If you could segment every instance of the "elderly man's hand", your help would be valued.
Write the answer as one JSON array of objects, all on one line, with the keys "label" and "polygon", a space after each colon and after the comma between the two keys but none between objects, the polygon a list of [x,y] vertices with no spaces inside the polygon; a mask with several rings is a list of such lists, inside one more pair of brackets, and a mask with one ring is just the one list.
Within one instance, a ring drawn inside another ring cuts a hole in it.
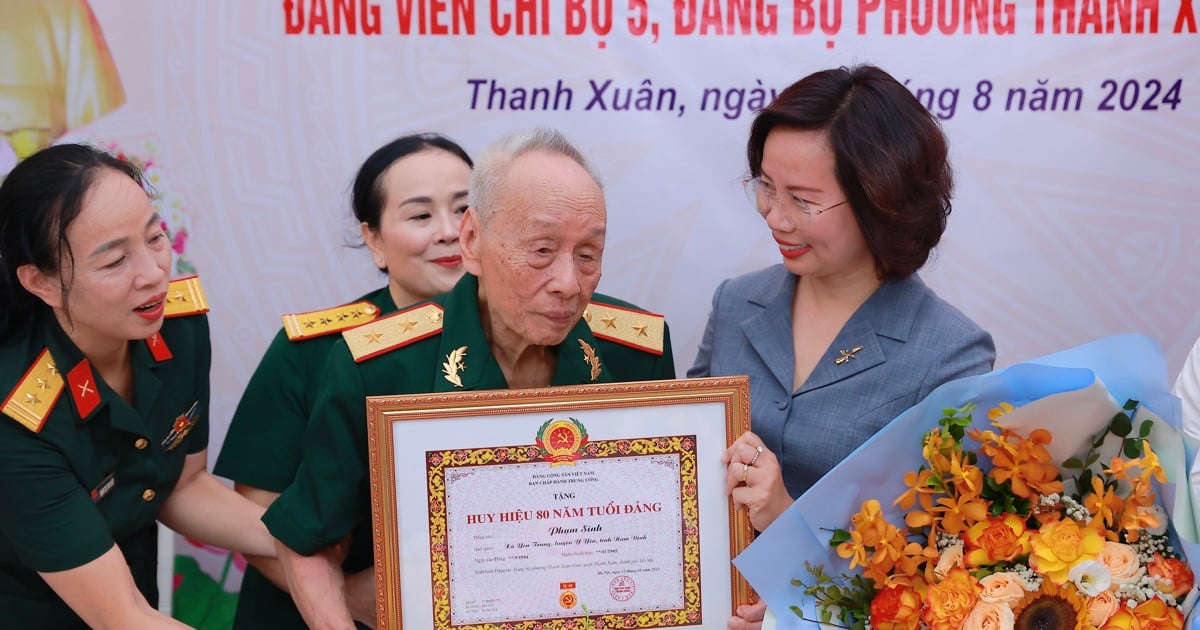
[{"label": "elderly man's hand", "polygon": [[763,600],[753,604],[737,606],[737,616],[731,617],[727,623],[727,627],[731,630],[760,630],[766,611],[766,604]]}]

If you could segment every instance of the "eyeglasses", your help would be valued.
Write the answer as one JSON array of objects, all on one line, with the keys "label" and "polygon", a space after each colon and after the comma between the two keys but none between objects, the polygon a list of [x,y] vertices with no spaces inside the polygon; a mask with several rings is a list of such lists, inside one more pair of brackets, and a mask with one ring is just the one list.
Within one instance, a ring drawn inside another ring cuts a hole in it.
[{"label": "eyeglasses", "polygon": [[785,221],[794,228],[802,223],[812,223],[813,217],[836,207],[847,204],[849,200],[845,200],[822,208],[815,208],[807,202],[793,194],[787,193],[782,194],[774,192],[770,187],[759,178],[753,177],[746,177],[742,182],[747,198],[765,219],[773,206],[780,210]]}]

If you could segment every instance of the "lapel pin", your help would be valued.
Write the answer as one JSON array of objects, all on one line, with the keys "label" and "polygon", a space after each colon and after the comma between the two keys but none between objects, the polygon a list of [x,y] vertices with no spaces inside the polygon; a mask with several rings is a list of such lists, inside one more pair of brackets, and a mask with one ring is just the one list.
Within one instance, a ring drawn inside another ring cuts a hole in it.
[{"label": "lapel pin", "polygon": [[844,350],[846,349],[839,350],[841,356],[835,359],[835,364],[840,365],[852,359],[856,358],[856,353],[863,350],[863,346],[859,345],[849,350]]}]

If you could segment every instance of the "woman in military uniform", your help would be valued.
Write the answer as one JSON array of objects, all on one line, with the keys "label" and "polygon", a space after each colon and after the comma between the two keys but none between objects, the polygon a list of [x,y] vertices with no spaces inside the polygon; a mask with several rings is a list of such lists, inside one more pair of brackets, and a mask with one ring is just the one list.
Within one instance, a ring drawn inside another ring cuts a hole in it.
[{"label": "woman in military uniform", "polygon": [[[388,285],[340,307],[283,317],[285,327],[276,335],[242,396],[214,472],[234,480],[238,491],[266,507],[293,481],[300,462],[301,443],[326,355],[342,331],[363,325],[397,309],[451,289],[463,273],[457,233],[464,213],[472,162],[462,147],[437,134],[404,135],[378,149],[361,166],[352,188],[353,211],[376,265],[387,274]],[[239,596],[234,628],[306,628],[289,594],[280,588],[287,584],[274,558],[251,558]],[[355,617],[374,620],[374,589],[371,549],[356,544],[343,566],[352,599]]]},{"label": "woman in military uniform", "polygon": [[63,144],[40,151],[17,166],[0,186],[0,396],[0,561],[0,608],[6,628],[185,627],[156,611],[157,520],[190,537],[250,553],[272,554],[273,542],[258,520],[262,508],[235,494],[206,472],[210,352],[206,302],[196,278],[169,284],[171,247],[134,167],[93,148]]}]

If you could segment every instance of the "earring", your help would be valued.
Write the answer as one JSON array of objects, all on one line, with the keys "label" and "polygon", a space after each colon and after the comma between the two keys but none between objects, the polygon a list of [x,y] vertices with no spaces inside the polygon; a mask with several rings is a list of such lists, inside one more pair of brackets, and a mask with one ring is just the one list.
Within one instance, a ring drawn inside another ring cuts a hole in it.
[{"label": "earring", "polygon": [[378,265],[383,265],[384,263],[384,259],[380,256],[376,256],[376,261]]}]

